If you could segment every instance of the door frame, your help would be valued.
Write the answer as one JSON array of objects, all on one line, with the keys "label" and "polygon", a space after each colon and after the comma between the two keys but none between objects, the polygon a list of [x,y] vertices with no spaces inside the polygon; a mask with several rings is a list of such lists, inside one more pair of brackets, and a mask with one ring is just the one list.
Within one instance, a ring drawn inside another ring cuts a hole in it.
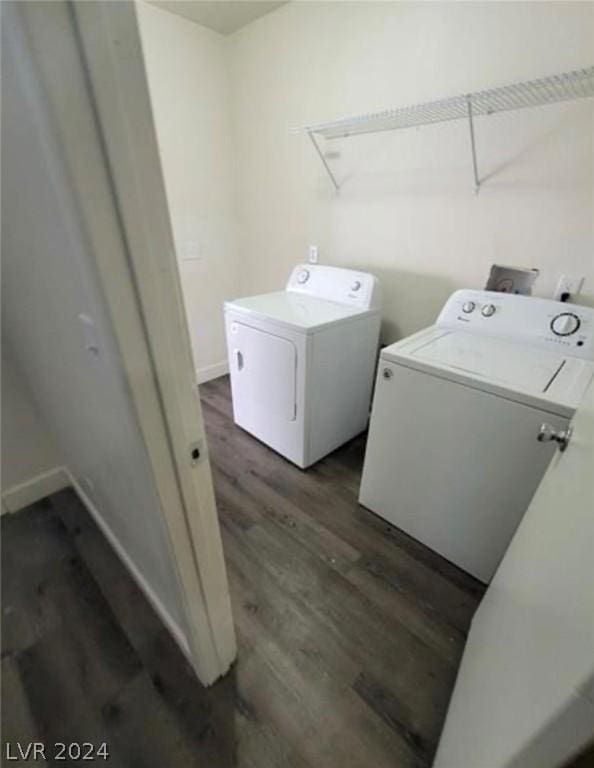
[{"label": "door frame", "polygon": [[[130,392],[156,484],[188,628],[187,644],[179,642],[202,683],[209,685],[228,670],[236,656],[236,640],[207,447],[162,173],[142,52],[136,8],[133,2],[84,3],[60,0],[53,6],[52,24],[44,24],[44,15],[29,9],[27,3],[18,4],[29,44],[34,52],[63,155],[77,199],[112,322]],[[67,84],[63,81],[59,49],[66,34],[80,56],[80,69]]]}]

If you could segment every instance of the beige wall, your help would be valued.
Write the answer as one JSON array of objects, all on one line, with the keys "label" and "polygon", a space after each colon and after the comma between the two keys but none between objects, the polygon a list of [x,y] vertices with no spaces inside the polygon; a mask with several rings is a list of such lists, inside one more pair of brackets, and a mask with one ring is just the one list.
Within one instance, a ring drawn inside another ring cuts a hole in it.
[{"label": "beige wall", "polygon": [[238,259],[236,245],[234,185],[234,154],[232,141],[229,85],[224,37],[203,27],[155,7],[142,3],[138,5],[143,45],[164,175],[198,380],[204,380],[223,373],[226,368],[226,356],[222,305],[224,300],[239,296]]},{"label": "beige wall", "polygon": [[476,120],[479,172],[486,178],[483,190],[474,196],[467,124],[459,123],[360,137],[335,143],[342,156],[332,162],[339,179],[347,179],[337,196],[306,136],[290,133],[293,126],[442,97],[591,65],[594,34],[593,3],[455,3],[293,2],[237,32],[228,40],[237,167],[238,228],[244,291],[254,293],[281,288],[291,265],[306,258],[308,243],[319,243],[322,262],[371,270],[381,278],[384,295],[384,337],[388,342],[431,323],[450,291],[462,286],[483,287],[492,261],[539,267],[542,271],[535,293],[550,296],[561,273],[587,275],[585,302],[594,303],[592,99]]},{"label": "beige wall", "polygon": [[[141,4],[139,16],[198,376],[201,381],[223,371],[225,352],[221,302],[228,297],[281,289],[292,266],[306,257],[309,243],[319,244],[321,262],[373,271],[381,280],[384,297],[384,340],[389,342],[431,323],[450,292],[460,287],[483,287],[492,262],[539,267],[536,295],[551,296],[561,273],[587,277],[581,301],[594,304],[593,100],[588,100],[476,119],[479,171],[485,183],[478,197],[474,195],[468,128],[465,122],[353,138],[327,144],[341,155],[330,162],[343,185],[337,196],[306,136],[290,132],[295,126],[489,87],[591,65],[594,30],[594,3],[522,3],[292,2],[226,38],[160,9]],[[199,259],[183,258],[197,244]]]},{"label": "beige wall", "polygon": [[3,343],[2,347],[1,390],[1,438],[2,442],[1,459],[1,480],[3,493],[43,475],[62,466],[63,462],[60,452],[33,402],[32,395],[26,382],[16,364],[7,344]]}]

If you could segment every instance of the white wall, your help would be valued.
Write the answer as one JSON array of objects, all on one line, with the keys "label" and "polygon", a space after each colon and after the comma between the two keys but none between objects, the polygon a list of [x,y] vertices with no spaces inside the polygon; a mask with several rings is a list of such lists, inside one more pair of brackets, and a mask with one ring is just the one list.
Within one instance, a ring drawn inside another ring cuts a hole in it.
[{"label": "white wall", "polygon": [[[179,641],[187,640],[187,627],[177,577],[153,474],[134,407],[90,246],[87,225],[76,199],[30,49],[22,33],[14,3],[3,3],[2,175],[2,293],[3,331],[47,424],[57,442],[67,466],[87,498],[101,524],[158,606]],[[40,3],[27,10],[41,25],[48,21],[46,43],[51,46],[53,62],[77,106],[86,91],[78,56],[68,32],[68,15],[63,5]],[[86,337],[78,314],[84,313],[92,318],[97,332],[92,340]],[[81,133],[87,126],[74,108],[71,119],[79,121]],[[87,350],[88,343],[97,343],[98,355]],[[141,379],[147,373],[141,368],[133,373]]]},{"label": "white wall", "polygon": [[223,301],[240,295],[235,225],[234,160],[230,115],[231,107],[224,37],[199,25],[145,3],[138,4],[141,33],[166,188],[169,203],[197,375],[199,382],[222,374],[227,369],[223,317]]},{"label": "white wall", "polygon": [[587,276],[585,302],[594,303],[594,282],[592,100],[477,119],[476,130],[480,174],[487,177],[481,194],[474,196],[467,124],[463,122],[339,141],[341,159],[332,161],[338,177],[347,181],[337,197],[307,137],[290,133],[291,127],[485,88],[591,65],[594,34],[594,3],[519,3],[293,2],[244,28],[228,39],[235,139],[238,224],[244,293],[254,293],[281,288],[292,265],[306,258],[308,243],[320,244],[322,262],[371,270],[381,278],[384,295],[384,337],[388,342],[431,323],[449,293],[459,287],[483,287],[491,262],[540,267],[542,271],[535,294],[550,295],[561,272]]},{"label": "white wall", "polygon": [[592,745],[594,718],[594,577],[592,566],[594,475],[594,383],[593,379],[572,421],[574,431],[566,452],[556,452],[474,616],[433,768],[547,768],[574,765],[570,758],[586,744]]},{"label": "white wall", "polygon": [[[63,459],[36,406],[26,381],[21,373],[7,344],[2,344],[1,393],[2,406],[1,419],[1,478],[3,499],[6,493],[9,509],[16,492],[18,497],[34,501],[38,490],[44,495],[49,477],[62,472]],[[27,486],[31,489],[23,496],[23,486]]]}]

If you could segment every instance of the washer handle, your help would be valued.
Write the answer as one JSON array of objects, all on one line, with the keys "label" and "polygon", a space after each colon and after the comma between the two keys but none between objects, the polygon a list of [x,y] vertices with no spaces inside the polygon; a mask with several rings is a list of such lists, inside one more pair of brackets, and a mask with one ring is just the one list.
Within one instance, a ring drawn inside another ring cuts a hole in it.
[{"label": "washer handle", "polygon": [[567,447],[572,436],[573,428],[570,426],[565,429],[559,430],[544,421],[541,425],[537,438],[540,443],[556,442],[560,451],[563,452]]},{"label": "washer handle", "polygon": [[236,367],[238,372],[242,370],[244,366],[244,358],[242,353],[239,349],[235,349],[234,352],[236,360]]}]

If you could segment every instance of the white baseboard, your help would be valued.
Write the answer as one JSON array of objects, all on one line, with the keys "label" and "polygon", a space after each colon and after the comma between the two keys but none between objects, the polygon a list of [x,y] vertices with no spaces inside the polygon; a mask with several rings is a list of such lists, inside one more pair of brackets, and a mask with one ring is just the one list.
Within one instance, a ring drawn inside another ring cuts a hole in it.
[{"label": "white baseboard", "polygon": [[196,379],[198,384],[201,384],[229,373],[229,369],[227,360],[223,360],[215,364],[196,369]]},{"label": "white baseboard", "polygon": [[130,573],[161,619],[176,641],[190,663],[192,663],[192,658],[186,635],[172,617],[166,608],[123,547],[118,539],[84,490],[73,475],[66,469],[69,481],[79,497],[124,565]]},{"label": "white baseboard", "polygon": [[2,491],[2,512],[16,512],[37,501],[70,485],[70,476],[68,470],[64,467],[56,467],[29,479],[23,483],[11,487]]}]

